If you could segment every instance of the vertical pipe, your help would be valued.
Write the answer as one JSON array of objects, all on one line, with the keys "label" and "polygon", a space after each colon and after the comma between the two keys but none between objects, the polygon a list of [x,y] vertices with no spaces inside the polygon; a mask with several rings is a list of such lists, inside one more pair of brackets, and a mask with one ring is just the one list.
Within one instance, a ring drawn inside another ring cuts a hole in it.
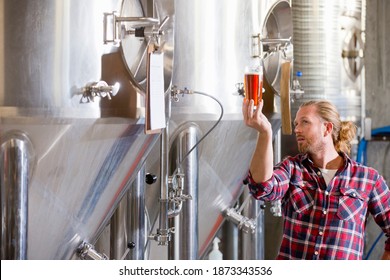
[{"label": "vertical pipe", "polygon": [[198,129],[195,125],[190,124],[179,133],[173,145],[172,163],[180,162],[174,168],[180,168],[180,170],[184,175],[184,187],[183,194],[189,194],[193,199],[184,201],[182,207],[179,217],[175,217],[175,227],[176,233],[175,242],[171,245],[176,247],[169,250],[169,259],[194,260],[198,259],[198,185],[199,167],[198,150],[197,148],[193,149],[191,153],[187,155],[188,151],[194,147],[198,141]]},{"label": "vertical pipe", "polygon": [[1,259],[13,259],[20,260],[27,259],[27,244],[28,222],[28,195],[29,175],[31,171],[32,147],[30,140],[22,133],[14,132],[7,135],[2,139],[1,144],[0,160],[1,182],[2,231],[1,244]]},{"label": "vertical pipe", "polygon": [[197,134],[197,127],[191,126],[181,134],[179,142],[180,142],[180,161],[183,161],[181,167],[185,171],[184,184],[186,193],[193,198],[184,202],[180,219],[181,228],[180,229],[180,259],[185,260],[194,260],[198,259],[198,182],[199,168],[198,149],[196,148],[184,159],[182,158],[191,148],[195,146],[198,141]]},{"label": "vertical pipe", "polygon": [[281,129],[278,129],[277,133],[275,134],[274,141],[274,164],[279,163],[281,160]]},{"label": "vertical pipe", "polygon": [[[247,260],[251,259],[251,253],[253,244],[252,243],[250,234],[244,232],[240,230],[238,234],[238,258],[241,260]],[[248,194],[248,191],[246,187],[239,198],[240,206],[244,203],[246,198]],[[252,202],[252,200],[250,200],[247,204],[242,210],[242,212],[241,212],[243,216],[248,217],[249,211],[249,206]]]},{"label": "vertical pipe", "polygon": [[251,208],[251,211],[254,218],[256,217],[256,226],[257,224],[256,230],[254,234],[252,234],[252,238],[254,246],[255,249],[251,259],[260,260],[264,260],[265,257],[264,242],[265,237],[264,232],[264,212],[263,207],[264,203],[263,201],[255,200]]},{"label": "vertical pipe", "polygon": [[118,260],[122,258],[126,252],[125,259],[132,260],[144,260],[145,244],[145,203],[145,169],[143,166],[138,173],[136,178],[122,200],[118,205],[118,207],[111,220],[111,224],[110,229],[111,233],[110,246],[110,258]]},{"label": "vertical pipe", "polygon": [[[243,215],[251,219],[256,219],[256,229],[254,233],[245,233],[241,231],[239,235],[239,240],[240,254],[239,259],[250,260],[259,260],[264,259],[264,211],[261,209],[264,202],[251,198],[243,210]],[[242,202],[245,201],[246,197],[250,195],[248,189],[246,188],[243,193],[241,198]]]},{"label": "vertical pipe", "polygon": [[170,236],[168,224],[168,194],[169,196],[168,187],[168,161],[169,163],[168,154],[169,148],[168,143],[169,145],[168,130],[168,126],[162,130],[160,142],[160,203],[159,228],[157,233],[160,237],[159,241],[159,245],[168,245],[169,239],[170,241]]},{"label": "vertical pipe", "polygon": [[[168,247],[168,260],[179,260],[180,258],[180,238],[179,234],[173,234],[171,240],[171,241]],[[180,228],[181,227],[180,222],[180,218],[178,214],[177,216],[171,217],[169,220],[169,226],[170,228],[174,228],[176,233],[178,233],[181,231]]]},{"label": "vertical pipe", "polygon": [[128,199],[130,222],[128,230],[128,242],[134,244],[134,248],[130,248],[128,259],[135,260],[144,260],[146,239],[145,230],[146,225],[145,222],[145,167],[142,167],[138,174],[136,179],[133,183],[129,192]]},{"label": "vertical pipe", "polygon": [[127,208],[128,210],[128,197],[127,199],[128,193],[124,197],[120,202],[116,210],[111,219],[110,226],[110,259],[120,260],[125,252],[127,247],[127,226],[129,218]]},{"label": "vertical pipe", "polygon": [[234,224],[228,220],[225,220],[225,221],[222,228],[222,251],[224,260],[238,260],[238,227]]},{"label": "vertical pipe", "polygon": [[[281,161],[281,129],[279,129],[275,135],[273,142],[274,148],[274,164],[275,164]],[[282,215],[281,200],[277,200],[272,202],[271,203],[271,208],[270,210],[274,216],[279,217],[283,216]]]}]

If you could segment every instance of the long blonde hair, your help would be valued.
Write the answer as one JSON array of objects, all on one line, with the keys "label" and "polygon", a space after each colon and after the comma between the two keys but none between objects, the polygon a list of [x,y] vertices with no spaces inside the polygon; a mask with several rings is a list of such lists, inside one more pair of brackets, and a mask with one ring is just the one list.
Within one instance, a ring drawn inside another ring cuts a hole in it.
[{"label": "long blonde hair", "polygon": [[341,121],[340,116],[338,112],[336,107],[330,102],[325,100],[315,100],[306,102],[300,105],[300,107],[311,106],[315,106],[318,114],[324,121],[332,123],[333,125],[332,137],[335,148],[337,152],[344,152],[350,155],[351,147],[351,141],[355,138],[356,132],[356,125],[351,121]]}]

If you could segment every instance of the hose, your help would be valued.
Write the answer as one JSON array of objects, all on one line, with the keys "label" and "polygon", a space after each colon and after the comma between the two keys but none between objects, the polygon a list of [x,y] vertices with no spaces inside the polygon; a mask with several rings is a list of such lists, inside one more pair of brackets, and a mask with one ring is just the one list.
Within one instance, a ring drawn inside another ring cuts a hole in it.
[{"label": "hose", "polygon": [[[219,100],[212,96],[208,94],[201,92],[195,91],[192,93],[205,96],[210,98],[217,102],[221,109],[220,116],[214,125],[202,136],[199,140],[183,157],[179,163],[179,167],[182,163],[191,152],[208,136],[215,128],[220,122],[223,116],[224,112],[223,106]],[[175,169],[175,171],[174,174],[176,171]]]},{"label": "hose", "polygon": [[[210,98],[217,102],[220,107],[221,110],[220,115],[218,119],[215,123],[199,140],[190,150],[186,153],[178,164],[178,166],[174,171],[172,176],[176,175],[177,172],[179,168],[183,162],[191,153],[216,127],[219,124],[223,117],[224,111],[222,103],[216,98],[206,93],[197,91],[192,92],[192,93],[205,96]],[[156,215],[156,217],[153,222],[149,230],[150,230],[149,235],[152,232],[156,222],[159,215]],[[145,248],[147,248],[149,244],[149,238],[145,244]],[[149,220],[149,225],[150,223],[150,218]]]}]

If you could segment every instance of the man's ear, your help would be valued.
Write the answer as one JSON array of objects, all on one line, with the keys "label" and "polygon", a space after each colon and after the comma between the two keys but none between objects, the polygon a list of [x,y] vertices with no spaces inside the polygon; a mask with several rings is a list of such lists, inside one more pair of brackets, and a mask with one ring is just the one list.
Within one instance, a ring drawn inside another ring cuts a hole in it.
[{"label": "man's ear", "polygon": [[324,136],[327,136],[328,134],[332,134],[333,128],[333,123],[329,122],[325,122],[324,124],[325,128],[324,132]]}]

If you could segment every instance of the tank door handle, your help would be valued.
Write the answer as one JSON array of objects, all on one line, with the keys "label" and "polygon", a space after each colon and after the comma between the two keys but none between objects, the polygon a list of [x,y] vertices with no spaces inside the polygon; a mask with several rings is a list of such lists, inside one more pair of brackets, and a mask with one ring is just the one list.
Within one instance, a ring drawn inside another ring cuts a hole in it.
[{"label": "tank door handle", "polygon": [[[112,43],[117,44],[119,43],[122,37],[126,34],[135,34],[136,29],[140,30],[144,27],[155,26],[161,23],[158,19],[147,17],[120,17],[118,13],[114,11],[115,12],[109,13],[104,13],[104,17],[103,38],[104,44]],[[120,24],[125,22],[130,23],[132,29],[126,31],[124,27]],[[108,33],[111,33],[110,38],[109,37]]]}]

